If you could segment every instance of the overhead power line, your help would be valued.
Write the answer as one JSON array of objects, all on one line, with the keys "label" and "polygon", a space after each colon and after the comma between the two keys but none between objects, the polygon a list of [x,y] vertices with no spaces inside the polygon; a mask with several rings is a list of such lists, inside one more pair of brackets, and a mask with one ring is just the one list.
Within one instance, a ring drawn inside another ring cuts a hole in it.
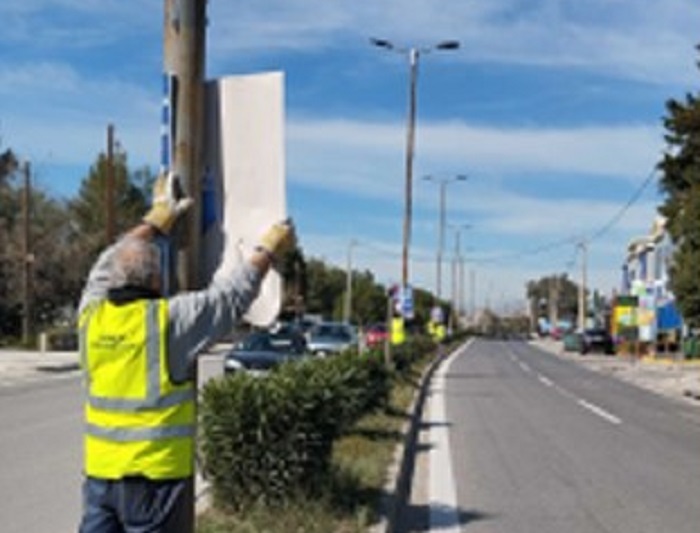
[{"label": "overhead power line", "polygon": [[601,237],[615,226],[622,218],[627,211],[638,201],[642,194],[650,184],[656,176],[656,170],[654,168],[634,192],[630,198],[611,219],[588,237],[581,237],[581,235],[574,235],[535,247],[504,255],[489,258],[477,259],[472,259],[472,263],[486,264],[512,260],[543,253],[562,247],[580,243],[582,240],[590,242]]},{"label": "overhead power line", "polygon": [[626,204],[612,217],[608,223],[603,226],[588,238],[588,242],[599,238],[609,231],[613,227],[614,227],[628,210],[638,201],[642,194],[652,181],[656,174],[656,169],[653,169],[637,190],[633,194]]}]

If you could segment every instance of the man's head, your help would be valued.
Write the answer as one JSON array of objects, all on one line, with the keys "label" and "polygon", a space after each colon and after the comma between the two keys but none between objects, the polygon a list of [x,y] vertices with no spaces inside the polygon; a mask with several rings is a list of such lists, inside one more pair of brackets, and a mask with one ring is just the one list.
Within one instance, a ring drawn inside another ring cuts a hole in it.
[{"label": "man's head", "polygon": [[160,293],[161,285],[160,251],[156,243],[137,238],[127,238],[123,239],[114,256],[110,279],[110,288],[135,287],[149,289]]}]

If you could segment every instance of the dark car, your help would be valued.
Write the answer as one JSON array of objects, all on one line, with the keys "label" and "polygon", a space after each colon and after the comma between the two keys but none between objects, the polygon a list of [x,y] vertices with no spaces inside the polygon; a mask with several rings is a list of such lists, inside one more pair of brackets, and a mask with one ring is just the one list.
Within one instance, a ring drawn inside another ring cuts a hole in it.
[{"label": "dark car", "polygon": [[583,355],[589,353],[602,353],[610,355],[615,353],[614,341],[611,335],[606,329],[600,328],[596,328],[594,329],[586,329],[580,336],[580,353]]},{"label": "dark car", "polygon": [[306,351],[306,342],[303,336],[294,334],[276,334],[266,331],[251,334],[236,344],[226,355],[224,359],[224,373],[229,374],[237,372],[246,372],[257,375],[262,375],[284,362],[302,359]]},{"label": "dark car", "polygon": [[306,351],[307,343],[304,333],[296,324],[290,323],[285,323],[267,331],[270,341],[274,347],[284,350],[289,350],[300,353]]}]

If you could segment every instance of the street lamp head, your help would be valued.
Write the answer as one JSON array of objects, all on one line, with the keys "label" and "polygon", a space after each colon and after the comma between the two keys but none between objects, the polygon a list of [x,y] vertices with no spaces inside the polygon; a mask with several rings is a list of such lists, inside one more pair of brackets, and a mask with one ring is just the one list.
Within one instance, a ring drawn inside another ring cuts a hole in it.
[{"label": "street lamp head", "polygon": [[374,38],[370,38],[370,42],[374,45],[378,47],[385,48],[390,50],[394,48],[394,46],[391,42],[387,40]]},{"label": "street lamp head", "polygon": [[447,225],[452,229],[458,232],[465,229],[472,229],[474,226],[470,223],[451,223]]},{"label": "street lamp head", "polygon": [[466,181],[469,176],[464,174],[460,174],[452,176],[439,178],[430,174],[422,176],[422,180],[443,183],[447,183],[451,181]]},{"label": "street lamp head", "polygon": [[460,42],[456,40],[447,40],[449,41],[444,41],[436,45],[435,48],[441,50],[455,50],[460,48]]}]

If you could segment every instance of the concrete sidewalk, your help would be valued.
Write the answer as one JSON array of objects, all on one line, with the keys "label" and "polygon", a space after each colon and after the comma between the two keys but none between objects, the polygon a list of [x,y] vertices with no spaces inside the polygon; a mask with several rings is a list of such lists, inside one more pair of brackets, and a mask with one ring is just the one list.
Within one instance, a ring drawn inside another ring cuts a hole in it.
[{"label": "concrete sidewalk", "polygon": [[581,355],[576,352],[568,352],[564,351],[562,342],[549,339],[538,339],[530,342],[531,344],[567,360],[573,361],[594,371],[610,375],[656,393],[685,402],[700,406],[700,361],[687,361],[645,357],[640,359],[632,356],[620,355],[613,356],[594,354]]},{"label": "concrete sidewalk", "polygon": [[79,363],[78,352],[55,352],[49,351],[45,352],[28,350],[6,349],[0,349],[0,384],[7,383],[14,383],[22,381],[30,381],[44,377],[50,374],[65,374],[79,370]]}]

